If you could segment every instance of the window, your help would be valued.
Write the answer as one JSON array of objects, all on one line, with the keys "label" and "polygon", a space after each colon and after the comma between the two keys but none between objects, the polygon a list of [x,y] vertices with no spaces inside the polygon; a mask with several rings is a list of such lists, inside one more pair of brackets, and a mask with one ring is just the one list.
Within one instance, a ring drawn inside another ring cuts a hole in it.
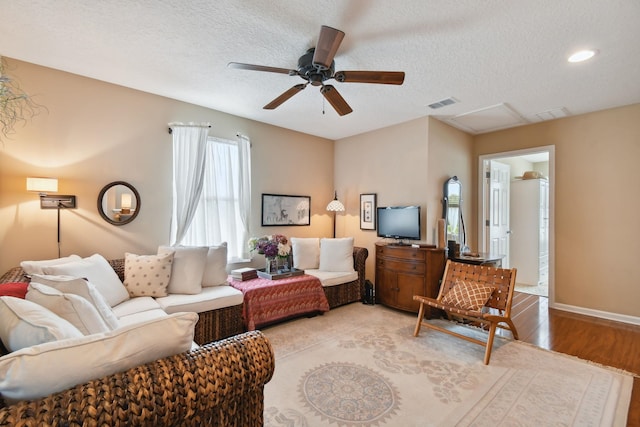
[{"label": "window", "polygon": [[[176,244],[192,246],[209,246],[218,245],[222,242],[227,242],[229,263],[249,259],[247,244],[248,238],[248,223],[250,211],[250,164],[249,141],[246,137],[239,137],[238,142],[208,136],[204,149],[203,175],[200,191],[194,191],[195,200],[193,205],[195,209],[182,237]],[[197,175],[187,166],[181,166],[174,161],[174,189],[179,178],[178,174]]]}]

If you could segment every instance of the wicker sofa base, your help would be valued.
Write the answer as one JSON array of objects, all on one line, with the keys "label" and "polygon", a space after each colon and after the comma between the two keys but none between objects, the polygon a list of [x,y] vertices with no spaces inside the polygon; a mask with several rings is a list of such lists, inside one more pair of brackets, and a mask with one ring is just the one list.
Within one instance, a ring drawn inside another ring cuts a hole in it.
[{"label": "wicker sofa base", "polygon": [[256,427],[264,425],[264,386],[272,377],[275,366],[273,350],[267,338],[260,331],[253,331],[209,344],[194,350],[165,358],[115,374],[88,382],[34,401],[23,401],[5,407],[0,398],[0,426],[143,426],[209,426]]},{"label": "wicker sofa base", "polygon": [[236,335],[244,332],[242,313],[243,304],[237,305],[199,313],[199,319],[195,327],[194,340],[197,344],[202,345]]},{"label": "wicker sofa base", "polygon": [[328,301],[330,308],[334,308],[354,302],[361,301],[362,299],[362,293],[359,279],[354,281],[332,286],[324,287],[323,289]]}]

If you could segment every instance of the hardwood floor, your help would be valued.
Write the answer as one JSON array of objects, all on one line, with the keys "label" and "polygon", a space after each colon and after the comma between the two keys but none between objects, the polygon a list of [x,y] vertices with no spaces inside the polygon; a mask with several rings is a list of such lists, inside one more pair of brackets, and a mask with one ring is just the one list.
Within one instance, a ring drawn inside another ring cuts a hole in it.
[{"label": "hardwood floor", "polygon": [[[627,426],[640,426],[640,326],[633,325],[565,312],[548,308],[548,298],[516,292],[513,299],[512,318],[517,329],[520,339],[546,349],[572,355],[587,360],[625,370],[635,375]],[[511,337],[510,332],[500,330],[498,333]]]}]

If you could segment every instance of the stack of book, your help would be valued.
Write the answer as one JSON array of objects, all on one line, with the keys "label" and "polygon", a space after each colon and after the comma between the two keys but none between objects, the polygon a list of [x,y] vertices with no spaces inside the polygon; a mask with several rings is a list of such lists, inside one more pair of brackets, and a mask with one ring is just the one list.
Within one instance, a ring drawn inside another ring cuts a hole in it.
[{"label": "stack of book", "polygon": [[250,268],[246,267],[248,268],[244,268],[236,269],[231,271],[231,275],[234,280],[240,281],[244,281],[253,279],[258,277],[257,270],[254,268]]}]

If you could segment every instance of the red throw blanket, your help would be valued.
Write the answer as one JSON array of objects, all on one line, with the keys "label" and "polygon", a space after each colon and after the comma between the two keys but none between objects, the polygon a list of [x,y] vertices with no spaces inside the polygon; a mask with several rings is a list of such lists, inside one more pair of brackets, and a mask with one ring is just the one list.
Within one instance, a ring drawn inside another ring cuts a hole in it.
[{"label": "red throw blanket", "polygon": [[231,286],[243,292],[244,296],[243,309],[243,318],[248,331],[254,330],[258,327],[281,320],[299,315],[316,312],[325,312],[329,310],[328,302],[319,279],[309,275],[302,275],[276,280],[258,278],[246,281],[236,281],[229,275],[229,282]]}]

